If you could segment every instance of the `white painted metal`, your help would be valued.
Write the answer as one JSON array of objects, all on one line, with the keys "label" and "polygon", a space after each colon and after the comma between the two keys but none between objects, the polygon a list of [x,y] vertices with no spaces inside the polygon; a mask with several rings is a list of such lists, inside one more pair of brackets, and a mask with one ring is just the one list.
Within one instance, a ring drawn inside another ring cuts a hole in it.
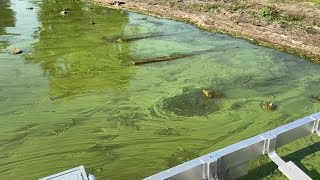
[{"label": "white painted metal", "polygon": [[40,180],[89,180],[85,171],[84,166],[81,166],[68,170],[43,178],[39,179]]},{"label": "white painted metal", "polygon": [[235,179],[244,175],[247,173],[247,169],[243,165],[249,161],[254,159],[259,156],[267,154],[271,159],[275,163],[278,165],[281,172],[289,178],[294,179],[294,177],[301,177],[306,179],[310,178],[301,170],[291,162],[285,163],[276,153],[276,149],[282,146],[312,133],[317,133],[320,137],[320,112],[307,117],[306,117],[256,136],[203,156],[177,166],[154,175],[146,178],[145,180],[160,180],[164,179],[173,180],[202,180],[231,179]]},{"label": "white painted metal", "polygon": [[282,165],[277,168],[287,177],[291,180],[313,180],[308,176],[292,162],[290,161]]}]

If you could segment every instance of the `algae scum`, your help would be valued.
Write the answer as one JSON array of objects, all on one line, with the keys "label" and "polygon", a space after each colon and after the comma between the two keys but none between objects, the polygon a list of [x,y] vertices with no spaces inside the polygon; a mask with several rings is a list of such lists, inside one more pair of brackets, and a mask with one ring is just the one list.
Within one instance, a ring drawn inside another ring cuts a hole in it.
[{"label": "algae scum", "polygon": [[[117,11],[76,1],[56,1],[46,0],[40,1],[2,0],[0,6],[0,179],[35,179],[68,169],[83,164],[89,173],[95,174],[98,179],[140,179],[181,163],[313,113],[320,111],[320,102],[316,97],[320,97],[320,66],[291,55],[253,45],[245,41],[214,33],[209,33],[183,23],[121,11]],[[313,178],[319,178],[320,165],[319,138],[312,136],[279,149],[280,154],[293,161]],[[262,159],[251,163],[252,169],[249,179],[274,178],[284,178],[268,160]],[[223,93],[220,97],[209,99],[202,94],[202,89],[212,89]],[[259,107],[264,100],[276,103],[277,107],[276,111],[269,111]],[[143,64],[135,66],[132,62],[153,60],[157,61],[167,59],[171,61]],[[23,55],[11,55],[12,48],[19,48],[23,50]],[[65,16],[60,14],[63,8],[71,8]],[[25,9],[33,6],[33,10]]]}]

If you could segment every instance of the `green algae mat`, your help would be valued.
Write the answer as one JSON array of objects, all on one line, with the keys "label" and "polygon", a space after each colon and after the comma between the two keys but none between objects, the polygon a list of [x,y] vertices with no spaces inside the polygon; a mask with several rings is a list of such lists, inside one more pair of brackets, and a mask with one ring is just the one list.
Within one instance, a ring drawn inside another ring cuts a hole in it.
[{"label": "green algae mat", "polygon": [[[218,149],[232,144],[316,112],[320,112],[320,65],[312,63],[292,55],[253,45],[246,41],[215,33],[205,32],[187,24],[123,11],[117,11],[77,1],[54,1],[50,0],[36,1],[2,0],[0,6],[0,179],[15,180],[36,179],[81,165],[85,166],[88,173],[94,173],[98,179],[140,179]],[[285,159],[294,162],[314,179],[320,178],[320,138],[314,135],[295,142],[278,150]],[[285,179],[265,156],[257,160],[250,163],[251,171],[244,179]],[[214,89],[222,94],[216,98],[206,98],[202,93],[202,89]],[[273,102],[278,106],[274,112],[260,108],[263,101]],[[162,60],[161,56],[172,60],[135,66],[133,62],[152,60]],[[20,48],[24,52],[19,55],[12,55],[12,48]],[[70,9],[64,16],[60,13],[64,7]],[[33,10],[25,9],[33,6]]]}]

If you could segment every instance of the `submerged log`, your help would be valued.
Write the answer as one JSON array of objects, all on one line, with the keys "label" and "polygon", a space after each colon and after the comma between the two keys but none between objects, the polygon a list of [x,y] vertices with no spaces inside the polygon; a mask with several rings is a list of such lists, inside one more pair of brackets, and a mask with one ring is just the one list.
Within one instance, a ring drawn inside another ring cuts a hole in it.
[{"label": "submerged log", "polygon": [[315,100],[320,101],[320,96],[311,96],[311,98]]},{"label": "submerged log", "polygon": [[133,64],[136,65],[146,64],[151,63],[158,62],[167,61],[179,59],[189,57],[193,55],[189,54],[174,54],[172,55],[159,57],[147,59],[137,61],[133,61]]},{"label": "submerged log", "polygon": [[146,59],[134,61],[132,62],[134,65],[138,65],[151,63],[158,62],[174,60],[184,58],[193,56],[198,55],[209,53],[214,51],[214,49],[207,49],[209,50],[197,51],[196,51],[188,53],[182,54],[176,53],[166,56],[159,57]]},{"label": "submerged log", "polygon": [[111,41],[114,42],[120,42],[118,43],[125,42],[129,42],[145,39],[159,37],[164,36],[164,34],[156,33],[152,34],[145,34],[138,36],[131,36],[133,37],[127,36],[128,37],[122,36],[116,36],[111,38]]}]

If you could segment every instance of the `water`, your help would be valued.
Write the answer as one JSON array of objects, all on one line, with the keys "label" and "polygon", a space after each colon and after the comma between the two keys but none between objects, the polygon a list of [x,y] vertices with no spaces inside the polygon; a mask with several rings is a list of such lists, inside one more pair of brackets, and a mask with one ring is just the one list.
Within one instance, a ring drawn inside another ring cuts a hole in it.
[{"label": "water", "polygon": [[[181,163],[316,112],[320,110],[320,101],[310,97],[320,95],[320,66],[286,53],[253,45],[243,40],[235,39],[225,35],[205,32],[187,24],[128,12],[112,10],[76,1],[44,1],[1,0],[0,9],[0,179],[36,179],[83,164],[89,173],[94,173],[98,179],[140,179]],[[317,179],[320,170],[319,137],[312,136],[279,149],[280,154],[295,162],[311,176]],[[267,159],[262,158],[258,161],[252,162],[253,172],[248,176],[252,179],[284,178]],[[138,66],[131,65],[133,61],[178,54],[190,54],[191,56],[175,60]],[[222,96],[209,100],[203,96],[201,90],[208,88],[222,92]],[[272,112],[260,108],[262,101],[271,101],[277,103],[278,109]],[[16,47],[24,50],[22,55],[12,55],[11,50]],[[66,15],[60,15],[60,10],[67,7],[72,10]],[[255,169],[259,165],[264,165],[264,169]],[[26,10],[31,5],[34,10]],[[290,154],[299,150],[298,154]]]}]

